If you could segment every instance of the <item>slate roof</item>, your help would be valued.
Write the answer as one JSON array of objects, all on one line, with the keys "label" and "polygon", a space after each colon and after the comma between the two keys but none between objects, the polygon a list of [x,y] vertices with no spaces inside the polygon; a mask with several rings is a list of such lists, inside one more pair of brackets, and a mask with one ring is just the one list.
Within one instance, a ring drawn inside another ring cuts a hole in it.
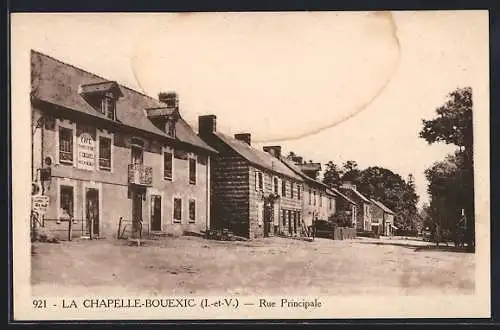
[{"label": "slate roof", "polygon": [[391,214],[395,215],[394,214],[394,212],[387,207],[381,202],[373,199],[370,200],[374,203],[372,204],[374,204],[380,208],[385,212]]},{"label": "slate roof", "polygon": [[356,203],[350,199],[350,198],[339,191],[338,189],[334,188],[329,188],[333,191],[346,200],[350,203],[354,205],[356,205]]},{"label": "slate roof", "polygon": [[362,200],[367,203],[371,203],[373,202],[358,191],[356,189],[346,188],[342,188],[340,189],[349,190],[351,191]]},{"label": "slate roof", "polygon": [[319,181],[312,178],[303,172],[300,167],[287,159],[287,158],[280,156],[280,160],[289,168],[297,174],[305,181],[321,186],[321,187],[326,189],[326,192],[330,194],[331,195],[335,196],[334,192],[332,191],[328,192],[328,186],[325,184]]},{"label": "slate roof", "polygon": [[[31,57],[32,82],[31,94],[34,98],[68,109],[106,120],[112,121],[90,105],[80,93],[84,87],[88,89],[92,86],[102,88],[110,88],[113,84],[117,85],[123,95],[116,103],[116,120],[124,126],[133,127],[163,137],[171,139],[166,133],[156,127],[146,116],[145,109],[166,107],[166,104],[146,95],[71,65],[55,59],[39,52],[31,50]],[[176,123],[176,140],[212,152],[217,152],[205,143],[192,129],[182,117]]]},{"label": "slate roof", "polygon": [[262,151],[252,147],[244,142],[228,136],[222,133],[218,132],[214,132],[214,135],[245,159],[249,162],[255,165],[277,173],[281,174],[299,181],[303,181],[302,178],[291,170],[278,159],[274,157],[266,152]]}]

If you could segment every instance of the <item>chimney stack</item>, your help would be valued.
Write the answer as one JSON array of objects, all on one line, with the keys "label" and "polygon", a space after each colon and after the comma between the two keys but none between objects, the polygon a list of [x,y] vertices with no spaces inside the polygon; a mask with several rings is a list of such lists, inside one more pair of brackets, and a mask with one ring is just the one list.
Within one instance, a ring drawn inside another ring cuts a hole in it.
[{"label": "chimney stack", "polygon": [[204,116],[199,116],[198,121],[198,131],[200,136],[212,134],[216,132],[216,116],[214,115],[202,115]]},{"label": "chimney stack", "polygon": [[280,158],[281,156],[281,146],[264,146],[263,149],[263,151],[269,153],[273,156],[277,158]]},{"label": "chimney stack", "polygon": [[240,141],[244,142],[249,145],[251,145],[251,134],[249,133],[239,133],[241,134],[236,134],[235,133],[234,138]]},{"label": "chimney stack", "polygon": [[179,104],[179,100],[178,95],[176,92],[159,92],[158,97],[159,101],[166,104],[168,108],[178,108]]}]

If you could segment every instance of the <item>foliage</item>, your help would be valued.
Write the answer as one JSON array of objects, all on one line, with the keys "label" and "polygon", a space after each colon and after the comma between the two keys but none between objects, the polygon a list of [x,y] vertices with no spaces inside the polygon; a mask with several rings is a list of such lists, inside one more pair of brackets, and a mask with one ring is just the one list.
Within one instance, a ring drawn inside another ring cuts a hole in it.
[{"label": "foliage", "polygon": [[439,235],[441,231],[456,231],[464,221],[461,210],[464,210],[467,231],[464,238],[473,250],[475,245],[474,230],[474,191],[473,158],[472,90],[469,86],[452,91],[447,102],[436,109],[437,117],[430,120],[423,120],[423,127],[419,135],[430,144],[441,142],[458,146],[455,153],[447,156],[443,161],[438,161],[424,172],[428,181],[428,192],[431,198],[431,202],[427,210],[428,216],[426,222]]}]

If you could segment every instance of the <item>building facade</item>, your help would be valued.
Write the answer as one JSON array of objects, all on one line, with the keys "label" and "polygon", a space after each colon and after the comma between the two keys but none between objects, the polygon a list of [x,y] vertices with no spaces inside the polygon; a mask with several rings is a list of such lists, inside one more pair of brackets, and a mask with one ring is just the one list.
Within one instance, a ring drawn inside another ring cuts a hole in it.
[{"label": "building facade", "polygon": [[302,179],[277,159],[265,152],[252,147],[251,142],[251,134],[247,133],[237,134],[232,138],[216,130],[216,115],[199,116],[199,135],[204,141],[219,153],[213,158],[211,171],[212,197],[212,225],[219,228],[227,228],[237,235],[249,238],[258,238],[276,235],[297,236],[301,234],[302,213],[303,183]]},{"label": "building facade", "polygon": [[38,52],[31,51],[31,67],[32,157],[33,181],[41,183],[43,194],[49,197],[49,205],[43,222],[46,227],[55,233],[65,233],[65,220],[71,219],[73,236],[101,238],[117,236],[119,219],[123,218],[123,231],[132,236],[146,232],[180,235],[186,231],[203,231],[209,226],[210,206],[210,160],[215,151],[202,141],[180,115],[176,93],[160,93],[157,100],[126,87]]},{"label": "building facade", "polygon": [[357,231],[372,231],[371,225],[372,223],[372,214],[371,210],[372,206],[372,202],[366,197],[358,191],[356,185],[346,182],[340,187],[340,191],[357,204],[354,210],[355,228],[356,226]]},{"label": "building facade", "polygon": [[379,235],[388,236],[392,236],[394,233],[394,212],[382,203],[383,202],[371,199],[373,206],[371,209],[372,213],[372,230]]}]

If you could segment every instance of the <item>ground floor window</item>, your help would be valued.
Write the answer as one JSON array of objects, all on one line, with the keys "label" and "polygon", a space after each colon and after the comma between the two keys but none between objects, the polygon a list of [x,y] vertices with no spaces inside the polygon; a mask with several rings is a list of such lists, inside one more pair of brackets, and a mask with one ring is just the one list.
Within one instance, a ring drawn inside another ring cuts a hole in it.
[{"label": "ground floor window", "polygon": [[59,200],[60,216],[61,218],[68,219],[73,218],[74,214],[73,215],[74,209],[74,193],[73,188],[74,187],[70,186],[61,185],[60,188],[60,202]]},{"label": "ground floor window", "polygon": [[174,198],[173,209],[173,222],[176,223],[181,223],[182,215],[182,199],[180,198]]},{"label": "ground floor window", "polygon": [[189,223],[195,223],[196,217],[196,202],[194,199],[190,199],[189,202]]}]

